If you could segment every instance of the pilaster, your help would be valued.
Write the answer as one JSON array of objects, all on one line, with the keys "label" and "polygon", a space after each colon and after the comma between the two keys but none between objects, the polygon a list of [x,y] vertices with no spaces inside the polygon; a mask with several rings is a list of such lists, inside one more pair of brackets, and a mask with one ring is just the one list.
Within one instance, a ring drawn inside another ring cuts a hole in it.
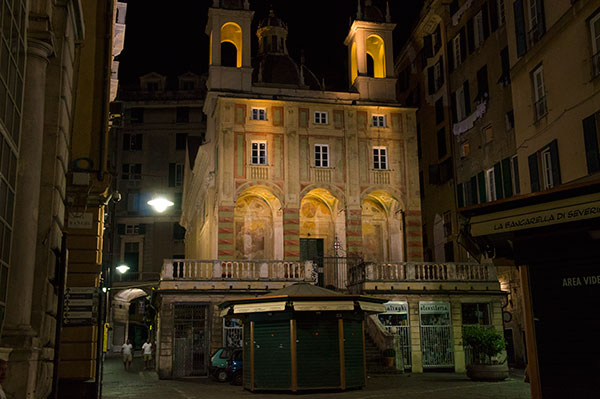
[{"label": "pilaster", "polygon": [[346,239],[347,257],[362,257],[362,210],[359,208],[352,208],[348,207],[346,218]]},{"label": "pilaster", "polygon": [[405,212],[405,235],[407,252],[405,257],[406,261],[411,261],[418,262],[423,260],[422,224],[421,215],[421,210],[409,210]]},{"label": "pilaster", "polygon": [[298,260],[300,257],[300,244],[299,235],[300,231],[299,224],[299,208],[285,208],[283,211],[284,244],[284,260]]},{"label": "pilaster", "polygon": [[227,260],[234,259],[235,248],[234,243],[234,206],[219,206],[218,211],[218,259]]}]

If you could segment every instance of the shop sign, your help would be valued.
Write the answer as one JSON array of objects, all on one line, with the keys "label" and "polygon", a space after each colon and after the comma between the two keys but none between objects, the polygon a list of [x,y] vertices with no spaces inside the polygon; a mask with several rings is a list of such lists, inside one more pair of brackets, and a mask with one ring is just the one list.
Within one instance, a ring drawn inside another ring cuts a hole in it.
[{"label": "shop sign", "polygon": [[77,213],[69,212],[68,217],[68,223],[67,225],[69,229],[91,229],[93,226],[93,213],[80,213],[82,214]]},{"label": "shop sign", "polygon": [[446,302],[419,302],[419,309],[421,314],[429,314],[446,313],[450,313],[450,304]]},{"label": "shop sign", "polygon": [[597,193],[588,195],[514,209],[507,211],[497,212],[473,217],[470,222],[471,228],[471,235],[475,237],[492,234],[498,234],[513,231],[540,227],[595,218],[600,218],[600,194]]},{"label": "shop sign", "polygon": [[587,275],[589,276],[584,276],[564,277],[562,280],[562,288],[569,287],[576,287],[585,286],[600,285],[600,275]]},{"label": "shop sign", "polygon": [[386,310],[384,314],[407,314],[408,312],[408,303],[406,302],[395,302],[391,301],[384,304]]}]

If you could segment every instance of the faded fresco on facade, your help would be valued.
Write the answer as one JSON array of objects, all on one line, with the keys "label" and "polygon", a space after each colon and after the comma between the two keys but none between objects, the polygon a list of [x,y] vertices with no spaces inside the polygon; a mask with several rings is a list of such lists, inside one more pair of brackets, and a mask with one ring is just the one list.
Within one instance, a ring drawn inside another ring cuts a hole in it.
[{"label": "faded fresco on facade", "polygon": [[363,202],[362,211],[363,256],[365,261],[382,261],[387,260],[386,252],[387,246],[387,220],[385,212],[378,203],[368,199]]},{"label": "faded fresco on facade", "polygon": [[266,259],[272,256],[273,230],[273,220],[271,210],[269,206],[263,199],[252,196],[240,198],[237,202],[234,210],[235,220],[234,226],[235,232],[235,256],[239,259]]}]

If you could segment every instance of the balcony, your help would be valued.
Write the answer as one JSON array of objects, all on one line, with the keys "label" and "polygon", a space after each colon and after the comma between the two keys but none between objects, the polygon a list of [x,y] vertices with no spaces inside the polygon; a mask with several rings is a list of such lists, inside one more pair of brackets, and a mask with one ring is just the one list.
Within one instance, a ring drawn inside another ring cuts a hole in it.
[{"label": "balcony", "polygon": [[600,51],[597,52],[597,53],[593,55],[591,59],[592,63],[592,79],[596,78],[596,77],[600,76]]},{"label": "balcony", "polygon": [[332,169],[328,168],[321,168],[311,167],[311,181],[318,183],[330,183],[332,180]]},{"label": "balcony", "polygon": [[163,264],[163,268],[160,277],[160,289],[278,289],[295,282],[314,282],[312,261],[247,260],[205,260],[183,259],[166,259]]},{"label": "balcony", "polygon": [[387,170],[372,170],[371,173],[371,184],[385,185],[389,185],[391,178],[390,180],[391,171]]},{"label": "balcony", "polygon": [[248,166],[249,171],[248,176],[253,180],[268,180],[269,178],[269,166],[264,166],[250,165],[252,166]]},{"label": "balcony", "polygon": [[348,287],[352,293],[368,291],[391,290],[469,290],[500,290],[495,266],[488,264],[460,263],[399,262],[365,262],[350,268],[348,272]]},{"label": "balcony", "polygon": [[546,96],[544,96],[537,100],[539,101],[534,102],[534,122],[537,122],[547,114],[547,111]]}]

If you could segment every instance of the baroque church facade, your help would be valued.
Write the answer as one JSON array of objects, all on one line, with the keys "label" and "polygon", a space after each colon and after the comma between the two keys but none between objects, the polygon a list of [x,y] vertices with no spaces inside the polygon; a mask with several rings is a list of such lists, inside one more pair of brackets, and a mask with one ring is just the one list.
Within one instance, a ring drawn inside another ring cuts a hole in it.
[{"label": "baroque church facade", "polygon": [[[298,282],[322,285],[342,293],[361,293],[388,298],[392,303],[385,327],[376,315],[364,320],[364,330],[381,350],[394,346],[394,333],[401,337],[403,367],[419,373],[426,367],[444,367],[464,372],[465,360],[461,337],[464,312],[478,313],[497,329],[502,329],[500,289],[494,269],[483,265],[431,264],[423,263],[421,208],[415,109],[400,106],[396,100],[391,21],[389,9],[385,14],[365,0],[347,34],[349,91],[328,91],[302,61],[297,62],[289,56],[286,42],[288,26],[272,12],[257,24],[258,47],[253,58],[251,50],[251,22],[254,14],[247,1],[215,0],[209,11],[205,34],[210,37],[210,62],[204,111],[207,117],[205,140],[188,138],[180,224],[185,228],[185,259],[165,259],[156,298],[157,322],[157,367],[161,379],[208,374],[209,355],[219,347],[240,344],[242,332],[238,320],[224,317],[218,306],[225,301],[262,295]],[[252,310],[269,313],[269,309],[262,307]]]}]

